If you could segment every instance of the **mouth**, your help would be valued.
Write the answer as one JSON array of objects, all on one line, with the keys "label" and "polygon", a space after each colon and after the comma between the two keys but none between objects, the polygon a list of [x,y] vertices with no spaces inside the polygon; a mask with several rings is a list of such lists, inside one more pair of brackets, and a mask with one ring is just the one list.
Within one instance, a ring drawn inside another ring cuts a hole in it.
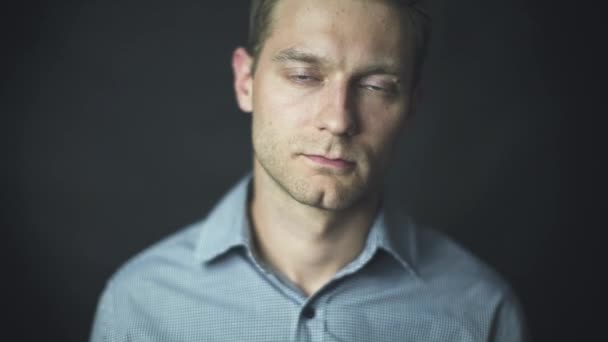
[{"label": "mouth", "polygon": [[303,156],[305,157],[313,163],[318,166],[329,168],[337,170],[348,170],[354,168],[356,164],[355,162],[339,158],[331,158],[320,155],[310,155],[304,154]]}]

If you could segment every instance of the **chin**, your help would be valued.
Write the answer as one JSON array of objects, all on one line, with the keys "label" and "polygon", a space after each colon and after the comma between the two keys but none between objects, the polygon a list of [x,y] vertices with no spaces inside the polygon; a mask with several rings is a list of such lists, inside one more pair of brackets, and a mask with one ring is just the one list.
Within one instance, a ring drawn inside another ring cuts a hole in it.
[{"label": "chin", "polygon": [[323,184],[314,184],[314,180],[306,180],[305,186],[295,186],[287,190],[291,197],[300,203],[324,210],[337,211],[345,210],[350,208],[357,204],[361,199],[364,192],[363,187],[354,185],[328,184],[326,180]]}]

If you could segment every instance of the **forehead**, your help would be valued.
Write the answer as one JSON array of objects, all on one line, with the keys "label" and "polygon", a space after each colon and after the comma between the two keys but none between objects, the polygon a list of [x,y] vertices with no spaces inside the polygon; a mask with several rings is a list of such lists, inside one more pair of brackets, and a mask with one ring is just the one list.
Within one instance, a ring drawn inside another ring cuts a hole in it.
[{"label": "forehead", "polygon": [[337,62],[364,62],[368,60],[399,63],[408,60],[409,35],[407,33],[407,24],[401,11],[387,1],[377,0],[279,0],[273,11],[272,18],[271,32],[265,43],[264,49],[270,54],[289,48],[301,48]]}]

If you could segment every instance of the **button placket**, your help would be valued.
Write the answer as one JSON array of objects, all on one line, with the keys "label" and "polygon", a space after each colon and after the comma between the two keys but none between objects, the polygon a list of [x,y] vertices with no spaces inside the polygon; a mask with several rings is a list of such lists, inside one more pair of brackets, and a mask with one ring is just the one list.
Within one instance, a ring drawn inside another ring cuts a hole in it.
[{"label": "button placket", "polygon": [[313,305],[310,308],[314,309],[314,318],[304,320],[304,324],[307,328],[309,332],[312,342],[321,342],[327,340],[326,321],[326,311],[329,298],[326,293],[316,298]]}]

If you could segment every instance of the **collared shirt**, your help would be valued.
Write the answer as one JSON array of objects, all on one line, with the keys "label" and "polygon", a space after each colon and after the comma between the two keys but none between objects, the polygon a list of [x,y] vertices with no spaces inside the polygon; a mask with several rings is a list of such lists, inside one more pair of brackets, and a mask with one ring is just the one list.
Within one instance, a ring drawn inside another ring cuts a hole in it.
[{"label": "collared shirt", "polygon": [[379,212],[367,236],[363,250],[354,260],[337,272],[331,280],[313,295],[307,296],[287,279],[261,262],[254,251],[247,212],[248,188],[252,177],[245,177],[229,192],[204,220],[185,228],[134,257],[118,270],[108,282],[99,302],[91,336],[91,342],[185,341],[269,342],[273,341],[384,342],[392,341],[413,342],[479,342],[484,341],[517,342],[523,340],[523,318],[516,298],[504,281],[488,267],[439,232],[418,225],[401,213],[384,209]]}]

